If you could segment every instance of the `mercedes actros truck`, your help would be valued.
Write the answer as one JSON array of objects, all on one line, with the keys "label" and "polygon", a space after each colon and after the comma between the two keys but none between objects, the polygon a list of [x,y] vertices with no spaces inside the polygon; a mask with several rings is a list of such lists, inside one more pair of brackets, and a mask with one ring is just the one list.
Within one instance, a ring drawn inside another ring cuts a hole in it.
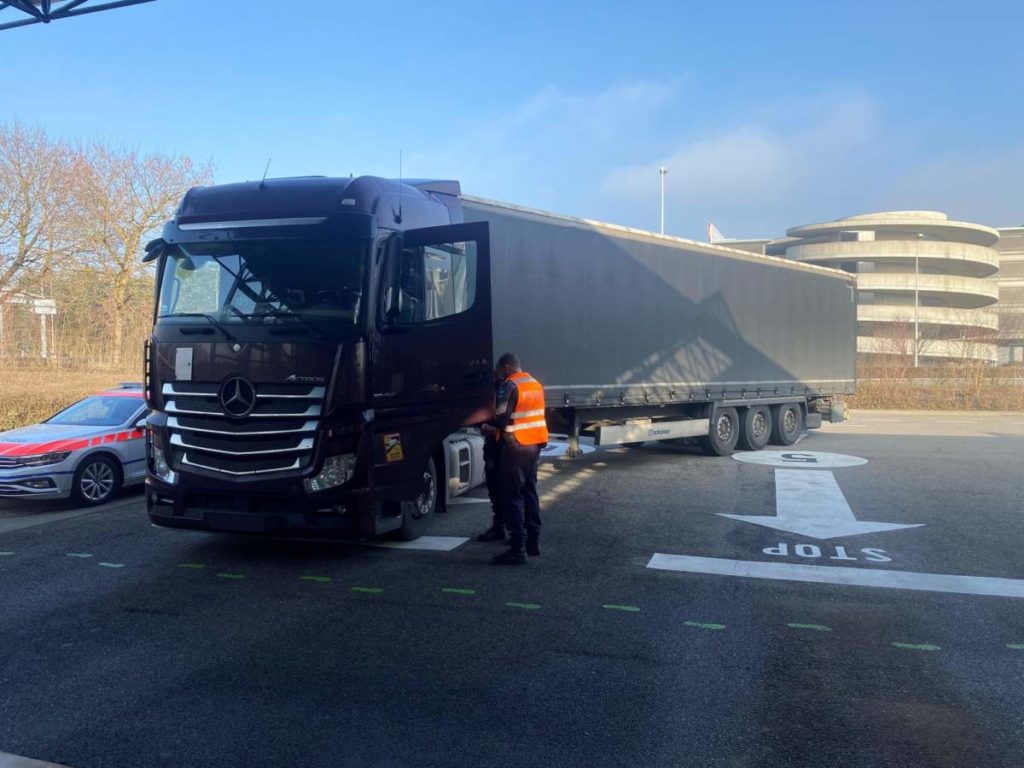
[{"label": "mercedes actros truck", "polygon": [[147,510],[152,523],[167,527],[280,536],[418,536],[451,499],[480,484],[483,474],[481,425],[493,415],[494,358],[511,350],[545,386],[550,427],[565,434],[572,454],[583,432],[600,445],[692,439],[713,455],[793,443],[804,429],[840,413],[838,398],[853,391],[856,319],[854,278],[846,273],[697,242],[470,197],[453,181],[398,181],[366,176],[355,178],[309,177],[193,188],[143,258],[156,263],[157,285],[152,333],[145,351],[145,393],[149,404]]}]

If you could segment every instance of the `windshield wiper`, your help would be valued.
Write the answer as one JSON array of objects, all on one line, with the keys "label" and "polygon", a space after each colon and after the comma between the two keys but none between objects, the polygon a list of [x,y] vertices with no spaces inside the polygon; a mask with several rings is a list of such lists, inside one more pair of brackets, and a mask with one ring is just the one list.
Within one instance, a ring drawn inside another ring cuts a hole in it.
[{"label": "windshield wiper", "polygon": [[241,317],[248,319],[271,318],[292,318],[294,319],[317,338],[323,340],[327,338],[318,328],[300,315],[289,311],[275,310],[268,312],[253,313],[247,314],[239,311],[232,307],[232,310]]},{"label": "windshield wiper", "polygon": [[226,328],[211,315],[207,313],[190,312],[184,313],[176,313],[159,315],[157,319],[173,318],[178,317],[196,317],[205,319],[222,332],[225,337],[230,341],[236,341],[236,339]]}]

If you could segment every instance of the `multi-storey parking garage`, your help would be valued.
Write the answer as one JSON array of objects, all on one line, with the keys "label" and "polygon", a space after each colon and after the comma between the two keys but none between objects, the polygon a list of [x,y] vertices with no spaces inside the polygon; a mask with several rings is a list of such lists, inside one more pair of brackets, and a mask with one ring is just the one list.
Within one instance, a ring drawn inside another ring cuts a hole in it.
[{"label": "multi-storey parking garage", "polygon": [[768,243],[766,251],[804,262],[843,269],[858,275],[858,351],[867,354],[913,354],[915,342],[920,360],[971,359],[993,362],[997,360],[996,336],[999,326],[998,314],[991,308],[999,298],[999,287],[988,278],[999,270],[999,253],[992,247],[999,239],[999,231],[982,225],[950,220],[943,213],[927,211],[899,211],[866,214],[788,229],[787,238]]},{"label": "multi-storey parking garage", "polygon": [[998,353],[1001,364],[1024,364],[1024,226],[999,229],[1000,240],[996,247],[1000,257],[1000,271],[992,278],[999,288],[999,303],[997,308],[999,319]]}]

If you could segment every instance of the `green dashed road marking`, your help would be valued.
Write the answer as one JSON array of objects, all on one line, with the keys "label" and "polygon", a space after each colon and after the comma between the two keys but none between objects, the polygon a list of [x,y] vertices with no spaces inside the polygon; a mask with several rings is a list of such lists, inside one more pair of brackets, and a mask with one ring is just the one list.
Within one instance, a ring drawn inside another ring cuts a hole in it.
[{"label": "green dashed road marking", "polygon": [[715,623],[692,621],[688,620],[683,623],[686,625],[692,627],[710,630],[724,630],[726,625]]},{"label": "green dashed road marking", "polygon": [[476,590],[471,589],[459,588],[449,588],[447,587],[440,590],[445,593],[464,595],[472,595],[476,594]]},{"label": "green dashed road marking", "polygon": [[354,586],[349,589],[354,592],[374,594],[379,594],[384,592],[384,589],[379,587],[374,587]]},{"label": "green dashed road marking", "polygon": [[528,610],[537,610],[541,609],[541,605],[534,603],[508,602],[503,604],[507,607],[523,609]]},{"label": "green dashed road marking", "polygon": [[97,565],[102,567],[118,569],[119,568],[123,568],[125,564],[121,563],[99,562],[98,561]]},{"label": "green dashed road marking", "polygon": [[67,553],[67,557],[80,558],[90,558],[94,555],[87,553]]},{"label": "green dashed road marking", "polygon": [[788,627],[796,629],[817,631],[824,632],[831,632],[832,628],[826,625],[806,623],[797,623],[787,623]]},{"label": "green dashed road marking", "polygon": [[206,568],[206,564],[196,563],[179,563],[177,567],[196,570],[201,570]]},{"label": "green dashed road marking", "polygon": [[321,583],[328,583],[332,581],[332,577],[322,576],[302,575],[304,576],[300,576],[301,580],[314,582]]},{"label": "green dashed road marking", "polygon": [[913,643],[897,642],[893,642],[892,646],[903,649],[930,651],[936,651],[941,650],[941,647],[937,645],[928,643],[921,643],[917,644]]},{"label": "green dashed road marking", "polygon": [[608,604],[603,604],[602,608],[619,611],[628,612],[640,612],[640,608],[635,606],[628,605]]},{"label": "green dashed road marking", "polygon": [[11,551],[0,551],[0,556],[11,556],[15,555],[15,552]]},{"label": "green dashed road marking", "polygon": [[1013,650],[1024,650],[1024,643],[1009,643],[1006,647]]},{"label": "green dashed road marking", "polygon": [[245,574],[233,573],[221,572],[216,574],[220,578],[236,580],[244,579],[246,578]]}]

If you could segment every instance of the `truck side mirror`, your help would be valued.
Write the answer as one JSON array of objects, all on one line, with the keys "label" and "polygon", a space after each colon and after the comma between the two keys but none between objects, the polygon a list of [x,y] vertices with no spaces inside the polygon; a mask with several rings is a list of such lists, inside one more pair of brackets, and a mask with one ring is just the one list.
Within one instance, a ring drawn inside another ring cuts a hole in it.
[{"label": "truck side mirror", "polygon": [[145,253],[142,259],[142,263],[149,263],[159,258],[163,253],[168,245],[162,237],[151,240],[145,247]]},{"label": "truck side mirror", "polygon": [[400,316],[401,306],[400,302],[401,280],[401,264],[404,245],[404,237],[400,234],[395,234],[387,242],[385,258],[385,294],[383,298],[384,309],[383,318],[387,325],[396,325]]}]

